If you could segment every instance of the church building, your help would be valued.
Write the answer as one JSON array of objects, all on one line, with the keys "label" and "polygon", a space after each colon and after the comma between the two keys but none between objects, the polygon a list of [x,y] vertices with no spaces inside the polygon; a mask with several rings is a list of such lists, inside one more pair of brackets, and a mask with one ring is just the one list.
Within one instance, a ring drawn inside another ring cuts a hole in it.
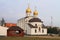
[{"label": "church building", "polygon": [[[32,14],[32,12],[29,6],[28,7],[26,10],[26,16],[20,19],[19,18],[17,22],[17,26],[18,26],[23,29],[25,34],[30,35],[47,35],[47,29],[43,23],[43,21],[39,18],[38,17],[38,12],[35,8],[35,10]],[[30,15],[33,14],[33,16]]]}]

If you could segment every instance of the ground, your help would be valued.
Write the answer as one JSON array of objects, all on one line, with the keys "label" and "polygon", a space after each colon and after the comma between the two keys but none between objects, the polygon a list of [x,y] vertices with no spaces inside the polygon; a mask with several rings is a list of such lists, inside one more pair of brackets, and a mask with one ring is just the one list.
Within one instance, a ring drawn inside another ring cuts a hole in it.
[{"label": "ground", "polygon": [[0,40],[60,40],[60,37],[56,37],[46,36],[27,36],[25,37],[0,37]]}]

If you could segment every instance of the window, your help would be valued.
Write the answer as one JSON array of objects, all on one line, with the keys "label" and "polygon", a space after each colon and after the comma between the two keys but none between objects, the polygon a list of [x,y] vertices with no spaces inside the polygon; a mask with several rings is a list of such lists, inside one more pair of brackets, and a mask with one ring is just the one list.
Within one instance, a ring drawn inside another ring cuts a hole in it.
[{"label": "window", "polygon": [[39,30],[40,32],[40,28],[39,26]]},{"label": "window", "polygon": [[44,30],[42,28],[42,33],[44,33]]},{"label": "window", "polygon": [[17,35],[18,34],[22,32],[21,31],[15,31]]},{"label": "window", "polygon": [[19,32],[20,31],[16,31],[17,35]]},{"label": "window", "polygon": [[37,32],[36,28],[35,30],[35,34]]},{"label": "window", "polygon": [[37,26],[37,24],[34,25]]}]

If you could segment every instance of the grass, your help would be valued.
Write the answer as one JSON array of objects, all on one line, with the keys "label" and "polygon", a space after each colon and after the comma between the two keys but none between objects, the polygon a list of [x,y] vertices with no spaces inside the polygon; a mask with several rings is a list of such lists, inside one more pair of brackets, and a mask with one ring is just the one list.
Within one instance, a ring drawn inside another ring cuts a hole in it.
[{"label": "grass", "polygon": [[0,37],[0,40],[60,40],[60,36],[59,38],[57,37],[50,37],[52,38],[48,37]]}]

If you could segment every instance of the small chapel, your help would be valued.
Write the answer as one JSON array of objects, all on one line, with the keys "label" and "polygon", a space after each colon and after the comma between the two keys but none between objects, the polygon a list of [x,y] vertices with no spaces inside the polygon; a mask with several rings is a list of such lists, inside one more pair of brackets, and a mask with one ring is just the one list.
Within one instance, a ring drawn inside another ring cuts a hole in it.
[{"label": "small chapel", "polygon": [[[33,13],[32,12],[29,6],[28,7],[26,10],[26,16],[17,20],[17,26],[18,26],[23,29],[25,34],[28,35],[47,35],[47,29],[43,23],[43,22],[38,16],[38,12],[36,8]],[[31,13],[32,14],[34,15],[32,17]]]}]

